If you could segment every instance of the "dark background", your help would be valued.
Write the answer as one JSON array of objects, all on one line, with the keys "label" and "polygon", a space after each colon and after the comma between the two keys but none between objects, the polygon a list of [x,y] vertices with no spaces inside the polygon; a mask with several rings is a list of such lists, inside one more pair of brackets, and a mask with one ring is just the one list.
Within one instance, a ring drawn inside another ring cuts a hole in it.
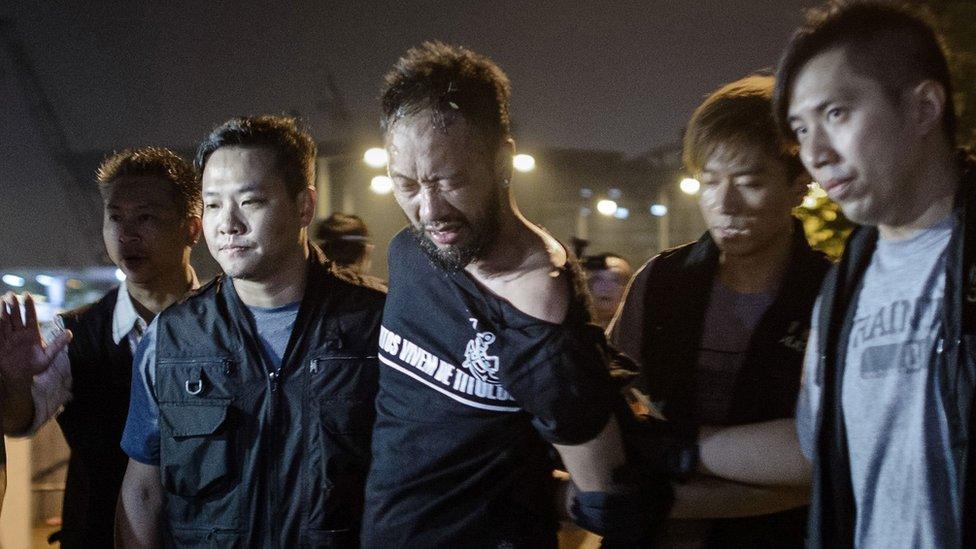
[{"label": "dark background", "polygon": [[[633,156],[678,140],[683,124],[704,95],[722,83],[773,65],[790,32],[802,20],[801,7],[817,4],[800,0],[592,2],[459,1],[455,2],[198,2],[4,3],[0,16],[6,23],[0,66],[0,267],[73,266],[101,262],[97,211],[79,201],[71,188],[91,184],[91,173],[74,174],[66,159],[149,143],[189,150],[216,124],[233,115],[289,112],[301,115],[318,140],[379,144],[377,96],[382,75],[405,49],[432,37],[461,44],[492,57],[509,75],[513,84],[512,112],[518,146],[527,151],[555,148],[610,150]],[[35,105],[40,94],[49,98],[48,121],[39,121]],[[24,54],[14,60],[9,40],[20,42]],[[62,139],[51,140],[51,126]]]}]

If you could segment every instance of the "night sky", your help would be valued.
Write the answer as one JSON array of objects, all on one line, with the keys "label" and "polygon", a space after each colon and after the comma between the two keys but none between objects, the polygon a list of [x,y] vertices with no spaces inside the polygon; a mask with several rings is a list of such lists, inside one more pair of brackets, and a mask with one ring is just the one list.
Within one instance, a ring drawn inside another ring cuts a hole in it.
[{"label": "night sky", "polygon": [[[165,3],[103,2],[96,6],[66,5],[40,7],[34,2],[3,3],[0,16],[13,23],[75,151],[105,150],[150,144],[191,149],[214,125],[235,114],[299,112],[320,141],[349,136],[364,143],[378,143],[378,91],[382,75],[406,48],[432,38],[466,45],[493,58],[508,73],[513,85],[512,113],[517,141],[523,148],[562,147],[616,150],[632,155],[677,140],[683,124],[702,97],[717,86],[755,70],[772,67],[792,29],[801,21],[801,8],[818,4],[809,0],[643,1],[639,2],[306,2],[298,8],[275,2],[169,2]],[[80,261],[71,207],[57,182],[66,175],[46,151],[30,115],[20,79],[6,51],[0,50],[0,267],[71,264]],[[344,105],[345,121],[336,118]]]}]

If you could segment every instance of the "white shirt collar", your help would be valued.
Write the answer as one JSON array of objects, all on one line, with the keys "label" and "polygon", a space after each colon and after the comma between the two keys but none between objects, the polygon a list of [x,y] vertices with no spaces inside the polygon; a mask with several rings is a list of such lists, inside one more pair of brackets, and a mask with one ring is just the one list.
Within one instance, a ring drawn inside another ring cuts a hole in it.
[{"label": "white shirt collar", "polygon": [[114,343],[118,344],[135,329],[138,337],[145,331],[147,324],[139,315],[136,311],[129,294],[125,282],[122,282],[119,287],[117,299],[113,314],[112,335]]}]

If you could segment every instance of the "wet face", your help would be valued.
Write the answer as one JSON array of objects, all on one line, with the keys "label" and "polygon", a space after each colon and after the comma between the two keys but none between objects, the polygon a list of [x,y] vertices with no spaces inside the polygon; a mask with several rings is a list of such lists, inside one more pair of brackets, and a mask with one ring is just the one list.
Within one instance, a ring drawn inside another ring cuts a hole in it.
[{"label": "wet face", "polygon": [[429,256],[445,269],[458,270],[481,257],[493,243],[498,231],[501,200],[501,183],[495,151],[487,151],[485,145],[472,135],[472,130],[463,119],[457,118],[447,124],[435,123],[430,113],[421,113],[397,121],[387,135],[387,146],[390,158],[389,173],[394,182],[394,195]]},{"label": "wet face", "polygon": [[805,180],[790,181],[785,165],[758,146],[741,144],[718,145],[708,158],[699,177],[702,184],[699,206],[711,236],[720,250],[725,254],[733,256],[747,256],[760,252],[791,234],[793,220],[790,212],[801,200],[806,190]]},{"label": "wet face", "polygon": [[199,218],[187,218],[181,214],[172,183],[163,178],[151,176],[122,176],[102,186],[101,191],[104,205],[103,238],[109,257],[124,273],[128,282],[139,284],[151,284],[155,280],[172,276],[185,270],[184,258],[200,233]]},{"label": "wet face", "polygon": [[289,195],[273,150],[266,147],[244,147],[230,146],[217,149],[207,160],[202,177],[204,210],[203,219],[204,233],[210,252],[227,275],[242,280],[261,281],[271,279],[280,267],[303,255],[305,248],[305,227],[310,223],[314,210],[314,195],[307,189],[294,198]]},{"label": "wet face", "polygon": [[913,203],[915,194],[924,190],[912,184],[910,175],[919,160],[916,154],[918,139],[911,130],[902,106],[879,83],[858,74],[851,68],[842,49],[831,49],[810,59],[797,74],[791,89],[788,115],[790,126],[800,146],[801,158],[806,168],[832,199],[838,203],[846,216],[856,222],[871,225],[898,225],[902,205]]}]

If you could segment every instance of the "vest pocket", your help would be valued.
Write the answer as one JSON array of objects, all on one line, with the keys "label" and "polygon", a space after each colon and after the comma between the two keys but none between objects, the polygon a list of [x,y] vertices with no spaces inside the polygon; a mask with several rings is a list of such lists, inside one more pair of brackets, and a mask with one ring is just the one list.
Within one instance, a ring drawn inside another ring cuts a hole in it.
[{"label": "vest pocket", "polygon": [[186,497],[199,497],[216,491],[230,475],[232,464],[232,442],[227,424],[230,410],[230,402],[222,403],[200,403],[160,404],[161,418],[166,424],[161,441],[161,474],[164,487],[170,493]]},{"label": "vest pocket", "polygon": [[167,542],[174,547],[199,548],[216,548],[227,549],[244,547],[239,531],[233,530],[227,530],[215,528],[205,529],[201,528],[185,529],[174,528],[170,533],[171,539]]}]

